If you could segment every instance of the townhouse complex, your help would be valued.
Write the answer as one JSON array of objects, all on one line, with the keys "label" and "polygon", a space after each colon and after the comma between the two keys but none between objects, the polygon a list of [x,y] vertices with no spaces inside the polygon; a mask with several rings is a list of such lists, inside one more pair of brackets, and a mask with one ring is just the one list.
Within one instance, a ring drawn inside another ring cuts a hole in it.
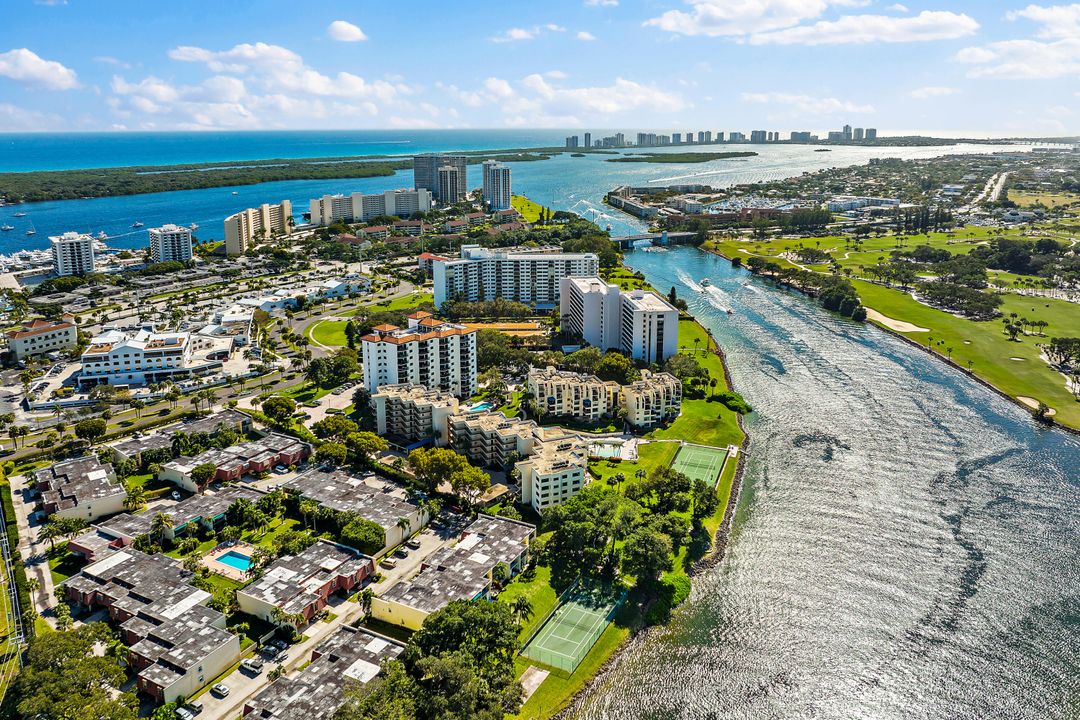
[{"label": "townhouse complex", "polygon": [[493,569],[498,565],[505,565],[511,577],[522,569],[527,559],[530,544],[535,537],[535,527],[519,521],[481,514],[462,532],[460,540],[455,546],[438,551],[424,561],[420,572],[411,579],[400,581],[381,595],[372,599],[371,614],[375,619],[417,631],[428,616],[453,600],[486,598],[490,589]]},{"label": "townhouse complex", "polygon": [[435,319],[430,313],[418,312],[408,316],[408,329],[386,324],[375,326],[371,333],[361,338],[364,379],[368,391],[375,393],[381,385],[406,383],[417,384],[433,389],[443,390],[460,397],[468,397],[476,392],[477,380],[476,331],[464,326]]},{"label": "townhouse complex", "polygon": [[678,310],[653,292],[639,289],[624,292],[616,285],[606,283],[598,277],[579,277],[565,276],[561,281],[560,315],[564,318],[562,330],[578,335],[587,343],[603,350],[616,349],[640,361],[659,364],[678,352]]},{"label": "townhouse complex", "polygon": [[77,518],[89,522],[106,515],[122,512],[126,495],[125,488],[118,482],[112,464],[102,464],[96,456],[91,455],[65,461],[37,471],[33,475],[36,488],[41,496],[41,509],[46,515],[69,518]]},{"label": "townhouse complex", "polygon": [[105,607],[128,649],[128,662],[136,672],[138,690],[161,702],[170,702],[182,697],[190,697],[236,662],[240,654],[240,638],[226,630],[226,615],[206,606],[212,595],[191,585],[192,573],[183,569],[179,561],[161,554],[149,555],[127,547],[84,567],[79,574],[66,580],[62,586],[70,602],[89,608]]},{"label": "townhouse complex", "polygon": [[192,477],[194,469],[202,465],[210,464],[216,468],[212,481],[230,482],[252,473],[266,472],[279,465],[294,465],[307,459],[314,451],[310,444],[287,435],[270,433],[258,440],[242,443],[219,449],[211,449],[193,457],[181,456],[163,465],[158,477],[191,492],[201,491],[198,482]]},{"label": "townhouse complex", "polygon": [[438,259],[432,261],[435,306],[440,307],[452,298],[475,302],[499,298],[549,308],[559,305],[562,279],[568,277],[593,277],[599,273],[599,257],[594,253],[564,253],[554,248],[526,248],[490,249],[475,245],[462,245],[459,258],[446,260]]}]

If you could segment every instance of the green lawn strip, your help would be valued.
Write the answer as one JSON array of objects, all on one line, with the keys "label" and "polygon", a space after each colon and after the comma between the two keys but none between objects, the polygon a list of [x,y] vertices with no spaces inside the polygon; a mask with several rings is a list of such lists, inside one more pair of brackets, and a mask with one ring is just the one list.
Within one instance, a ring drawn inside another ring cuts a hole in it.
[{"label": "green lawn strip", "polygon": [[[904,292],[857,280],[855,285],[865,305],[891,318],[912,323],[930,332],[903,333],[923,345],[931,338],[936,351],[946,356],[951,346],[953,361],[965,368],[970,359],[973,372],[1012,397],[1031,397],[1057,410],[1054,420],[1064,425],[1080,429],[1080,404],[1065,387],[1064,378],[1048,367],[1040,357],[1037,343],[1047,342],[1047,337],[1021,336],[1014,343],[1004,334],[1000,320],[973,322],[921,304]],[[1006,295],[1001,310],[1007,316],[1013,312],[1030,319],[1041,319],[1048,321],[1047,335],[1080,336],[1080,315],[1075,304],[1047,299]]]},{"label": "green lawn strip", "polygon": [[521,412],[520,404],[524,393],[519,391],[520,392],[513,392],[510,399],[506,404],[499,407],[498,411],[503,413],[508,418],[518,417]]},{"label": "green lawn strip", "polygon": [[[608,626],[573,674],[568,675],[561,671],[552,671],[524,705],[516,717],[531,720],[538,720],[550,717],[565,707],[629,636],[632,628],[641,623],[634,602],[626,601],[620,610],[614,622]],[[520,656],[515,664],[520,675],[531,662]]]},{"label": "green lawn strip", "polygon": [[503,603],[512,604],[519,597],[525,597],[529,602],[532,609],[532,615],[523,622],[519,640],[524,641],[536,626],[541,622],[556,603],[558,596],[554,588],[550,586],[551,570],[549,566],[537,566],[533,579],[528,581],[523,581],[520,576],[504,588],[498,596],[498,601]]},{"label": "green lawn strip", "polygon": [[348,321],[340,320],[321,320],[309,326],[305,332],[305,335],[315,342],[327,346],[339,347],[347,344],[345,329]]},{"label": "green lawn strip", "polygon": [[426,292],[414,292],[403,296],[378,302],[365,304],[357,308],[333,313],[334,315],[342,317],[354,316],[361,311],[386,311],[410,309],[420,305],[433,303],[433,294]]},{"label": "green lawn strip", "polygon": [[589,472],[598,478],[594,481],[605,482],[621,472],[627,481],[634,481],[639,468],[649,474],[656,468],[669,466],[679,447],[679,443],[673,442],[651,442],[638,445],[638,460],[632,461],[609,459],[592,459],[589,463]]},{"label": "green lawn strip", "polygon": [[511,198],[512,207],[518,211],[526,222],[532,223],[539,220],[542,206],[521,195],[513,195]]},{"label": "green lawn strip", "polygon": [[79,556],[67,551],[67,543],[57,544],[55,551],[46,551],[47,561],[54,585],[58,585],[72,576],[77,574],[86,564],[85,560]]}]

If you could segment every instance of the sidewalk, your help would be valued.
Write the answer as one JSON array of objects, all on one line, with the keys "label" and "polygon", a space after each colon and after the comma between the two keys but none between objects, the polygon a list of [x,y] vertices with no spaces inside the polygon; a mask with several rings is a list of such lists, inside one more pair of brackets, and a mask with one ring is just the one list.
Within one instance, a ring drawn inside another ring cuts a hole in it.
[{"label": "sidewalk", "polygon": [[19,536],[19,551],[24,563],[28,578],[38,578],[39,590],[31,595],[35,611],[51,624],[53,624],[52,616],[46,616],[46,611],[50,610],[55,602],[53,581],[46,557],[47,543],[38,541],[38,523],[31,527],[28,516],[34,511],[32,503],[27,503],[24,498],[28,480],[25,476],[20,475],[9,478],[13,504],[17,520]]}]

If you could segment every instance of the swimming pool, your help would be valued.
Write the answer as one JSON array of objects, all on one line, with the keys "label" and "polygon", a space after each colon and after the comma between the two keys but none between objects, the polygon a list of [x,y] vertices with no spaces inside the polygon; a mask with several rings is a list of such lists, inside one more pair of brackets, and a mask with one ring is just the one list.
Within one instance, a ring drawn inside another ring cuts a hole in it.
[{"label": "swimming pool", "polygon": [[235,569],[245,572],[249,570],[252,564],[251,557],[235,550],[231,550],[215,558],[219,562]]},{"label": "swimming pool", "polygon": [[493,408],[493,403],[485,401],[473,406],[466,411],[469,412],[479,412],[489,410]]},{"label": "swimming pool", "polygon": [[593,443],[590,447],[590,454],[595,457],[610,458],[621,457],[622,447],[622,443]]}]

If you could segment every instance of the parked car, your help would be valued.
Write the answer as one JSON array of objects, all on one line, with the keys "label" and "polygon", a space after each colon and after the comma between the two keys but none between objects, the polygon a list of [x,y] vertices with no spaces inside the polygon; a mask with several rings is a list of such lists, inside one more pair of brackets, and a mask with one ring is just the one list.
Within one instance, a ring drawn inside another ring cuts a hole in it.
[{"label": "parked car", "polygon": [[257,675],[262,672],[264,665],[263,661],[251,658],[243,659],[240,664],[241,669]]},{"label": "parked car", "polygon": [[285,650],[289,645],[284,640],[280,639],[275,639],[270,642],[270,644],[280,650]]},{"label": "parked car", "polygon": [[414,538],[410,538],[412,539],[407,540],[405,544],[409,549],[415,550],[420,549],[421,543],[418,539]]},{"label": "parked car", "polygon": [[391,558],[385,558],[380,562],[380,566],[387,569],[394,569],[397,565],[397,561]]},{"label": "parked car", "polygon": [[175,501],[179,501],[178,502],[182,500],[182,496],[180,492],[179,492],[175,490],[170,493],[170,497]]},{"label": "parked car", "polygon": [[201,701],[193,700],[182,706],[194,715],[198,715],[203,711],[204,707]]},{"label": "parked car", "polygon": [[175,710],[175,715],[178,720],[194,720],[194,714],[184,707],[180,707]]},{"label": "parked car", "polygon": [[215,696],[220,698],[224,698],[228,696],[230,692],[230,690],[228,686],[222,683],[217,683],[211,687],[210,692]]},{"label": "parked car", "polygon": [[409,555],[408,550],[404,548],[399,548],[393,553],[393,557],[401,559],[406,559]]},{"label": "parked car", "polygon": [[265,645],[260,651],[263,655],[267,657],[268,659],[273,660],[277,657],[280,651],[278,648],[272,645]]}]

